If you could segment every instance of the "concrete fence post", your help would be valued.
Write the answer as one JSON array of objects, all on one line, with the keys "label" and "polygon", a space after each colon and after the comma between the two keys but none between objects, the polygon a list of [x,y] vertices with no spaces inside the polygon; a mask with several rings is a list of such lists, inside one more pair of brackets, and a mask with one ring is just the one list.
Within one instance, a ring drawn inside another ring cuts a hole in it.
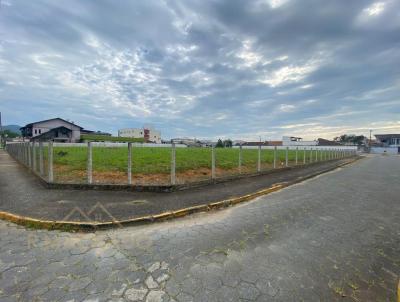
[{"label": "concrete fence post", "polygon": [[34,157],[34,147],[35,143],[34,140],[31,144],[30,148],[31,164],[31,169],[34,170],[35,163],[33,162],[35,162]]},{"label": "concrete fence post", "polygon": [[258,157],[257,168],[257,172],[260,172],[261,170],[261,145],[259,145],[258,148]]},{"label": "concrete fence post", "polygon": [[306,164],[306,147],[304,147],[303,154],[303,164]]},{"label": "concrete fence post", "polygon": [[171,176],[171,185],[175,185],[176,183],[176,150],[175,143],[172,143],[171,148]]},{"label": "concrete fence post", "polygon": [[36,143],[34,140],[32,143],[32,151],[33,163],[32,168],[35,173],[37,169],[37,163],[36,148]]},{"label": "concrete fence post", "polygon": [[216,165],[215,151],[215,147],[213,146],[211,147],[212,153],[212,164],[211,162],[212,166],[211,177],[213,179],[217,178],[216,177],[215,169],[216,167],[215,163]]},{"label": "concrete fence post", "polygon": [[285,154],[285,166],[288,167],[289,166],[288,161],[288,155],[289,147],[286,147]]},{"label": "concrete fence post", "polygon": [[313,150],[314,149],[310,148],[310,163],[312,163],[313,159]]},{"label": "concrete fence post", "polygon": [[295,164],[298,165],[298,147],[296,147],[295,156]]},{"label": "concrete fence post", "polygon": [[43,175],[44,173],[44,169],[43,152],[43,142],[39,142],[39,171],[40,175]]},{"label": "concrete fence post", "polygon": [[319,150],[320,149],[316,148],[315,157],[315,162],[318,162],[318,156]]},{"label": "concrete fence post", "polygon": [[21,149],[22,163],[25,165],[26,164],[25,159],[25,144],[23,143],[21,143]]},{"label": "concrete fence post", "polygon": [[128,184],[131,185],[132,183],[132,144],[130,141],[128,144],[128,164],[127,168],[128,178]]},{"label": "concrete fence post", "polygon": [[24,144],[25,146],[24,145],[25,153],[25,160],[26,160],[25,164],[28,168],[30,164],[29,153],[29,142],[28,142]]},{"label": "concrete fence post", "polygon": [[28,167],[31,168],[31,143],[29,142],[27,143],[27,147],[28,163]]},{"label": "concrete fence post", "polygon": [[277,146],[275,146],[274,148],[274,152],[273,165],[274,170],[276,168],[277,154]]},{"label": "concrete fence post", "polygon": [[92,142],[88,142],[87,145],[87,165],[87,182],[88,184],[92,184],[93,180],[92,170],[93,168],[93,164],[92,159],[93,161],[92,154]]},{"label": "concrete fence post", "polygon": [[54,180],[53,167],[53,142],[50,142],[49,140],[48,147],[48,180],[51,184]]},{"label": "concrete fence post", "polygon": [[240,145],[239,148],[239,161],[238,163],[239,173],[242,173],[242,145]]}]

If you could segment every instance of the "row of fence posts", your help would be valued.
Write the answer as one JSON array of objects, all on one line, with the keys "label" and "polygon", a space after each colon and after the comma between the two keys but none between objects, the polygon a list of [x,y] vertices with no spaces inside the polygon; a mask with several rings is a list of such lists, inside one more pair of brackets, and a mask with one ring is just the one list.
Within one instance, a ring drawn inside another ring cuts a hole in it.
[{"label": "row of fence posts", "polygon": [[[41,177],[45,177],[44,154],[44,146],[43,142],[35,143],[37,142],[25,142],[23,143],[7,144],[6,149],[8,153],[21,163],[30,169],[35,173],[40,175]],[[52,141],[47,143],[48,148],[47,169],[47,178],[48,182],[54,182],[53,165],[53,145]],[[39,163],[37,160],[37,155],[39,155]],[[36,149],[38,144],[38,150]]]},{"label": "row of fence posts", "polygon": [[[29,142],[25,143],[7,144],[6,151],[23,164],[42,177],[44,177],[44,148],[43,142],[39,142],[39,172],[37,166],[36,142]],[[309,163],[321,161],[337,159],[355,155],[356,150],[334,149],[303,148],[303,164],[307,164],[307,151],[309,151]],[[87,145],[87,184],[93,184],[93,143],[89,142]],[[54,182],[53,161],[53,143],[48,141],[47,176],[48,182]],[[174,143],[171,146],[171,157],[170,180],[172,185],[176,185],[176,147]],[[132,183],[132,143],[128,143],[128,149],[127,180],[130,186]],[[211,147],[211,178],[216,179],[216,152],[215,147]],[[243,151],[242,145],[239,148],[238,167],[239,173],[242,173]],[[257,172],[261,172],[261,146],[258,146],[257,168]],[[273,156],[273,168],[277,169],[278,153],[278,149],[275,145]],[[285,147],[285,167],[289,167],[289,147]],[[295,148],[295,165],[299,165],[299,147]]]}]

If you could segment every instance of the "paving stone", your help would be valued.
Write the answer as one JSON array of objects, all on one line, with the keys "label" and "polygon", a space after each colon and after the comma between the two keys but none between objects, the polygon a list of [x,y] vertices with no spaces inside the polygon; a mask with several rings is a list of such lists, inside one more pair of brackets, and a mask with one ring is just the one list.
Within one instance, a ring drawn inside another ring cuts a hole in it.
[{"label": "paving stone", "polygon": [[215,212],[200,214],[170,222],[97,232],[92,234],[52,232],[41,230],[29,230],[0,220],[0,301],[66,301],[73,299],[77,301],[242,301],[345,301],[392,301],[396,299],[397,274],[400,266],[400,209],[396,202],[400,193],[400,164],[397,157],[374,157],[253,201],[249,203]]},{"label": "paving stone", "polygon": [[135,288],[131,288],[126,290],[125,294],[125,298],[129,301],[139,301],[143,300],[146,295],[148,291],[149,290],[143,287],[137,287]]},{"label": "paving stone", "polygon": [[157,282],[156,283],[151,275],[150,276],[149,275],[145,281],[146,286],[150,289],[154,289],[158,287],[159,286]]},{"label": "paving stone", "polygon": [[146,302],[163,302],[163,298],[165,294],[165,292],[158,290],[151,290],[148,294],[146,298]]}]

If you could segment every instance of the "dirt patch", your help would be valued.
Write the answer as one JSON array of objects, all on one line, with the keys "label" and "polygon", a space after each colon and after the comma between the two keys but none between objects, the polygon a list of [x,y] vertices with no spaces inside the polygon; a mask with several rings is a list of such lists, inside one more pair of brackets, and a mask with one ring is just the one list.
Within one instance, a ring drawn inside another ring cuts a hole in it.
[{"label": "dirt patch", "polygon": [[[86,170],[74,170],[70,167],[66,165],[54,165],[54,172],[55,182],[64,183],[87,183],[87,174]],[[183,184],[207,180],[211,179],[211,168],[199,168],[176,172],[176,184]],[[128,184],[128,176],[126,172],[116,171],[99,171],[93,170],[93,184]],[[170,185],[170,173],[134,174],[132,176],[132,184],[137,185]],[[218,178],[244,174],[251,174],[257,172],[257,166],[242,166],[240,172],[238,167],[233,169],[224,169],[216,167],[216,177]],[[269,163],[262,163],[261,167],[261,171],[265,171],[273,169],[273,164]],[[281,161],[277,161],[277,168],[285,167],[285,163]],[[290,166],[295,165],[294,161],[289,163]]]}]

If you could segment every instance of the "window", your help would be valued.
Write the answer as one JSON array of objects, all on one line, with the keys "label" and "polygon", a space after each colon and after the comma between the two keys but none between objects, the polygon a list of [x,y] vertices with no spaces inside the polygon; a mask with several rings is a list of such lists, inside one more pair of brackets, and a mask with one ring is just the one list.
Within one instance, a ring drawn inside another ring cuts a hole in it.
[{"label": "window", "polygon": [[39,134],[41,134],[41,129],[39,129]]},{"label": "window", "polygon": [[37,133],[37,129],[36,128],[34,132],[35,132],[36,135]]}]

